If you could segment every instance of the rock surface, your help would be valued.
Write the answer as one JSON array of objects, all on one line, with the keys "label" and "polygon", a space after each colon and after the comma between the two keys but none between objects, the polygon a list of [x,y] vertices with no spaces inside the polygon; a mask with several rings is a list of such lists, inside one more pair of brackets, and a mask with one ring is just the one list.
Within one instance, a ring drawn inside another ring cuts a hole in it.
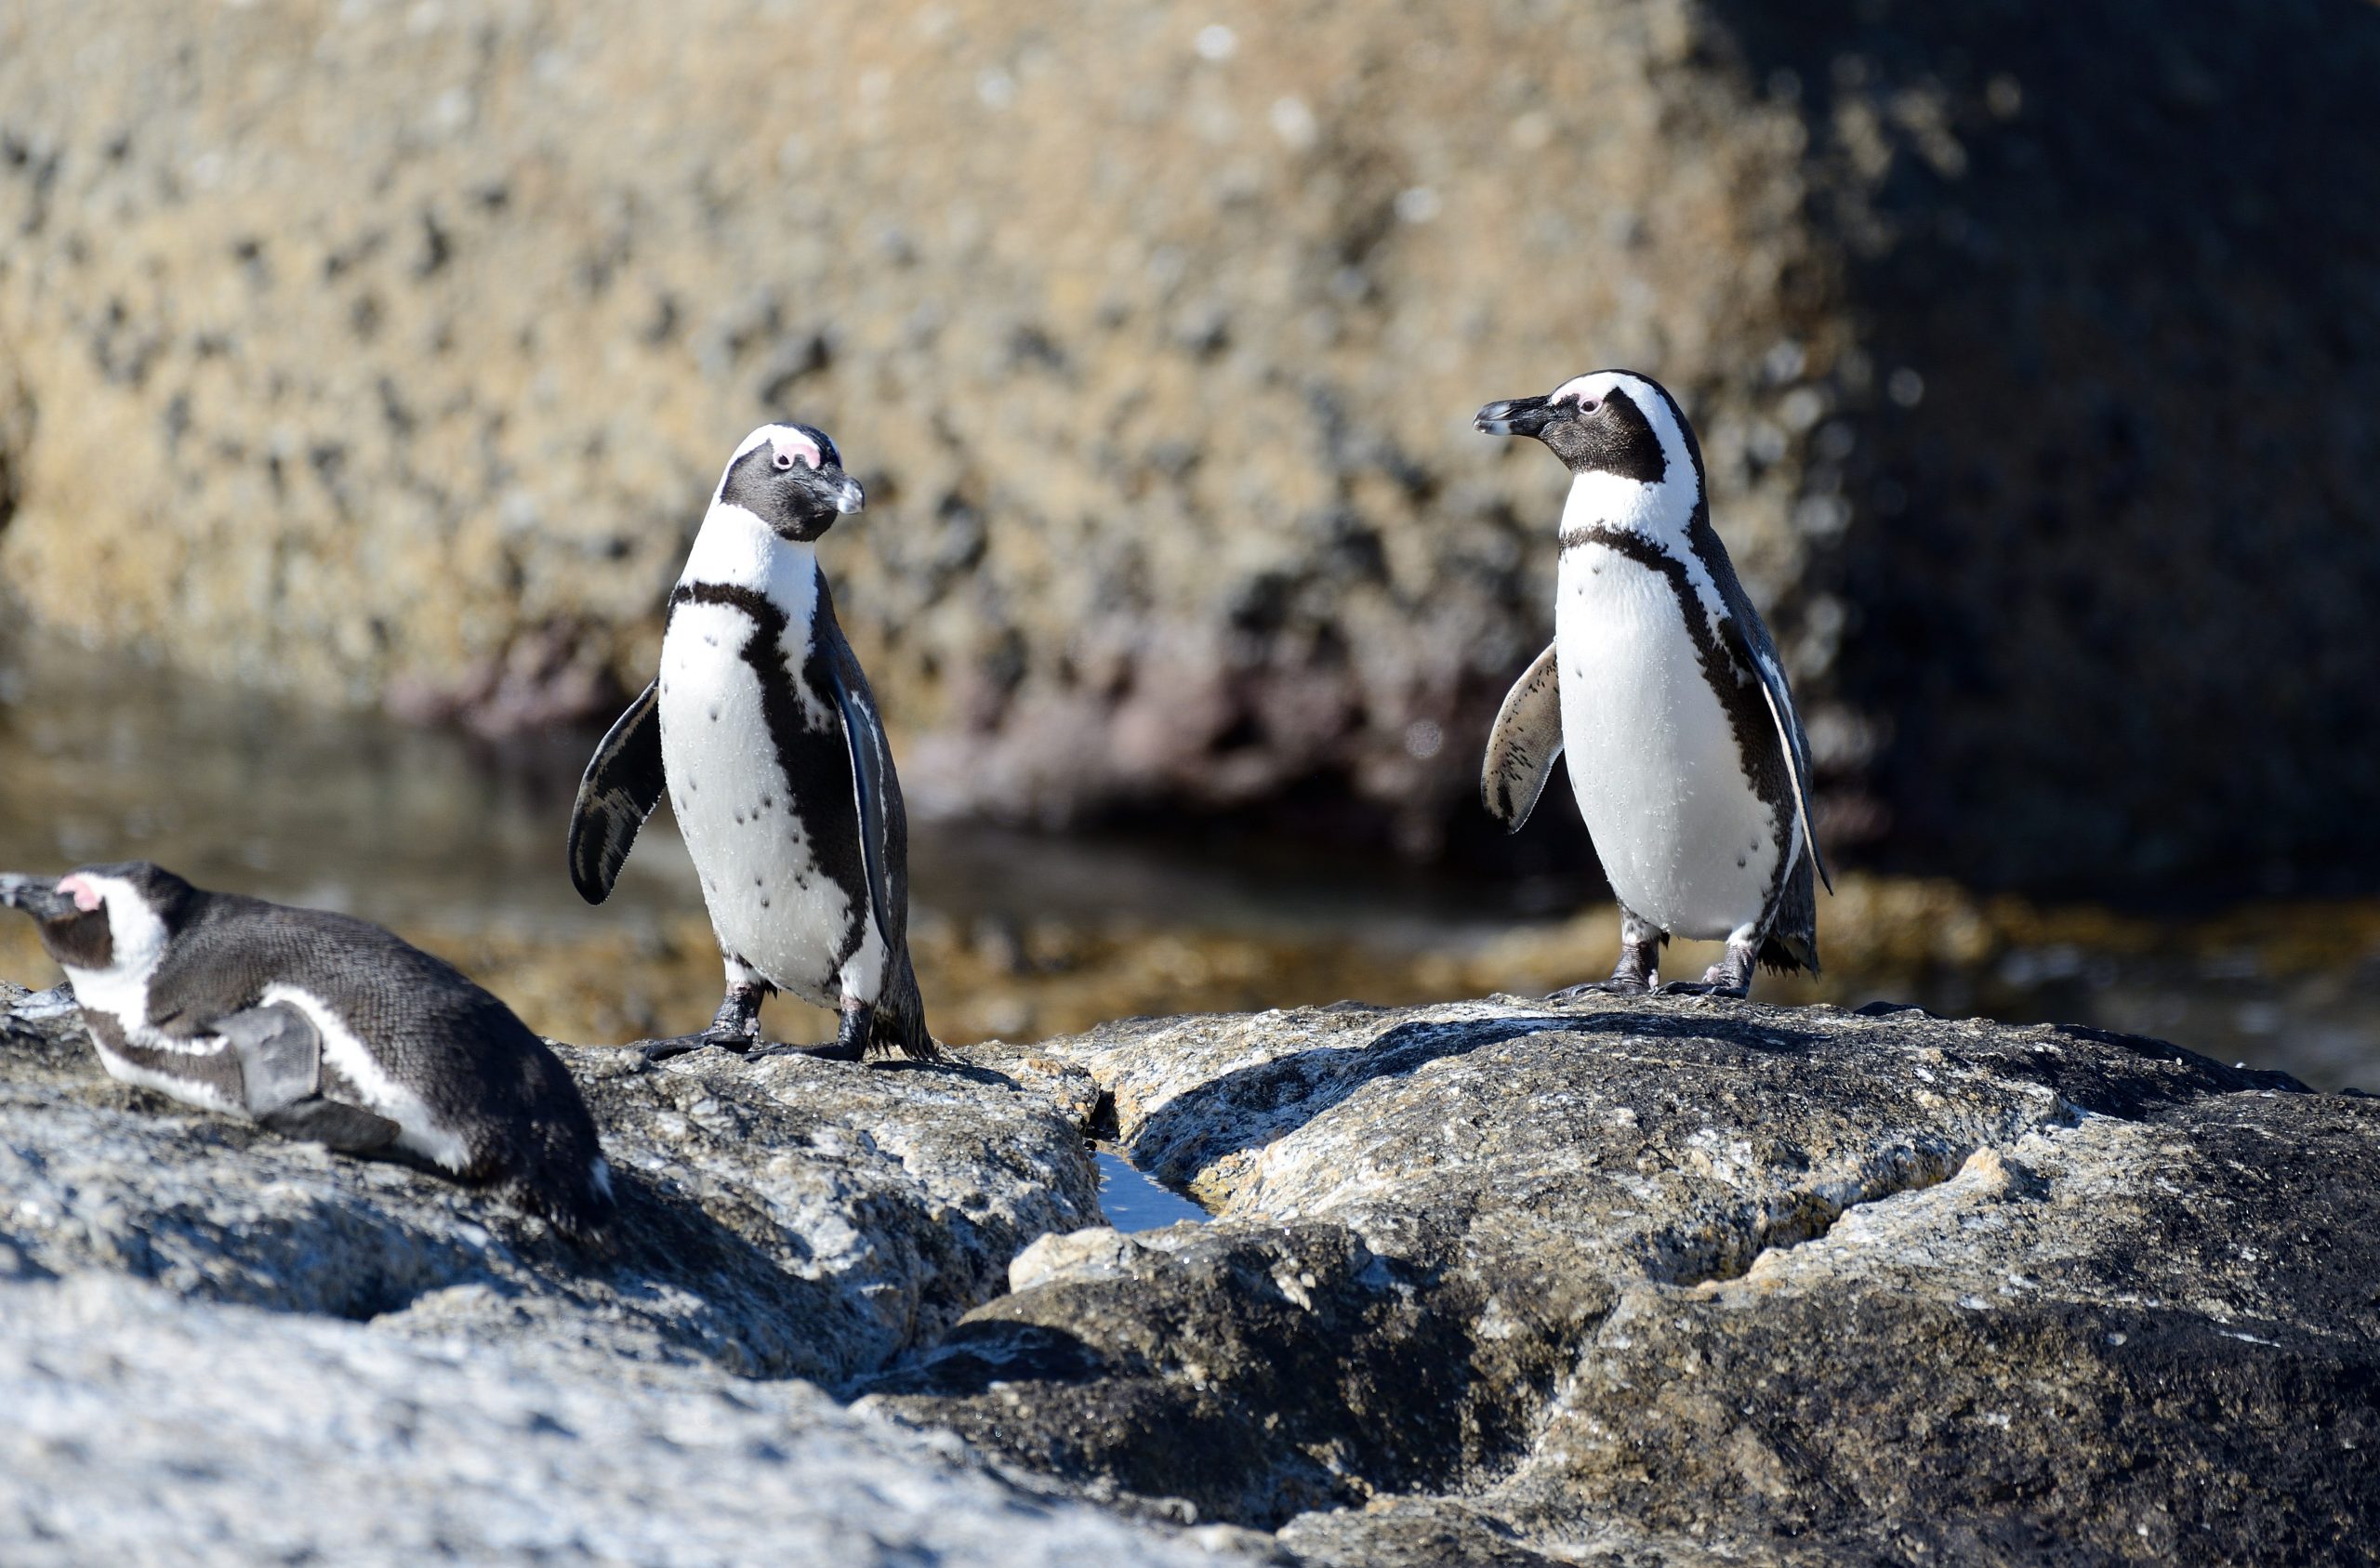
[{"label": "rock surface", "polygon": [[[984,1047],[959,1064],[880,1071],[700,1053],[654,1072],[571,1048],[628,1194],[615,1253],[578,1254],[456,1187],[178,1113],[100,1078],[62,1019],[8,1021],[0,1057],[0,1536],[14,1562],[203,1538],[219,1554],[553,1556],[561,1559],[1032,1561],[1070,1554],[1356,1565],[2341,1561],[2380,1535],[2380,1099],[2321,1095],[2128,1035],[1687,999],[1475,1003],[1134,1021],[1030,1048]],[[1212,1219],[1126,1235],[1099,1224],[1084,1128],[1203,1202]]]},{"label": "rock surface", "polygon": [[2077,1031],[1683,1000],[1553,1006],[1501,1000],[1388,1012],[1358,1008],[1117,1024],[1049,1048],[1092,1071],[1136,1164],[1201,1197],[1217,1221],[1128,1237],[1103,1231],[1040,1240],[1012,1265],[1012,1295],[975,1310],[938,1346],[876,1379],[874,1403],[1086,1485],[1169,1500],[1177,1514],[1263,1526],[1317,1562],[1620,1561],[2327,1561],[2368,1548],[2380,1521],[2380,1100],[2309,1095],[2283,1076],[2234,1072],[2151,1041]]},{"label": "rock surface", "polygon": [[560,1048],[596,1114],[624,1209],[609,1256],[587,1254],[471,1191],[396,1166],[347,1160],[228,1118],[187,1111],[100,1075],[72,1013],[39,1023],[0,1021],[0,1166],[2,1272],[36,1279],[101,1269],[156,1283],[178,1297],[347,1319],[431,1340],[569,1342],[641,1362],[708,1361],[746,1377],[800,1377],[835,1385],[936,1338],[966,1310],[999,1290],[1010,1258],[1039,1234],[1098,1221],[1096,1178],[1079,1132],[1092,1095],[1081,1070],[921,1065],[863,1073],[798,1056],[742,1062],[712,1050],[646,1069],[629,1052]]},{"label": "rock surface", "polygon": [[1306,822],[1392,825],[1414,848],[1485,826],[1471,810],[1479,742],[1502,690],[1548,633],[1558,471],[1466,428],[1474,408],[1604,362],[1646,367],[1685,396],[1700,424],[1723,533],[1775,623],[1810,715],[1834,841],[1880,840],[1900,864],[1999,882],[2280,887],[2380,863],[2380,725],[2372,725],[2360,616],[2380,592],[2380,456],[2360,413],[2380,402],[2380,165],[2307,152],[2380,142],[2380,8],[2351,0],[1882,7],[1859,0],[1175,3],[678,5],[304,0],[199,11],[122,0],[16,0],[0,27],[0,575],[46,621],[224,675],[503,729],[591,714],[652,668],[661,600],[725,450],[760,417],[795,412],[834,429],[874,500],[826,548],[842,614],[898,727],[916,803],[1051,819],[1103,807],[1324,803]]}]

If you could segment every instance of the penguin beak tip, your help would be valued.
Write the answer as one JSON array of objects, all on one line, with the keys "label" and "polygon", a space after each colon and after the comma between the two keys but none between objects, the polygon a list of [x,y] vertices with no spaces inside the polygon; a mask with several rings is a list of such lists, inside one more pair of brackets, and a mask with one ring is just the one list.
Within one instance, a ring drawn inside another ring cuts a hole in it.
[{"label": "penguin beak tip", "polygon": [[75,912],[73,899],[60,890],[54,877],[0,873],[0,906],[19,909],[38,921],[49,921]]},{"label": "penguin beak tip", "polygon": [[860,512],[864,507],[866,499],[864,491],[857,481],[845,479],[837,495],[836,505],[839,514],[847,516]]}]

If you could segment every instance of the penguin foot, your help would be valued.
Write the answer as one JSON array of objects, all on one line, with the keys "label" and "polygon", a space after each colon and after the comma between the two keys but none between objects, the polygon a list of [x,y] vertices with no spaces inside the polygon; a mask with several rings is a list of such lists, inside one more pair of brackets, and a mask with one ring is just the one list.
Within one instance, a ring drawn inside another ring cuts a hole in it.
[{"label": "penguin foot", "polygon": [[1744,998],[1749,993],[1749,982],[1739,981],[1730,982],[1707,979],[1699,982],[1680,981],[1664,983],[1658,988],[1658,995]]},{"label": "penguin foot", "polygon": [[639,1043],[642,1058],[649,1065],[709,1048],[716,1048],[738,1054],[750,1052],[755,1042],[747,1034],[707,1032]]},{"label": "penguin foot", "polygon": [[1592,995],[1638,995],[1647,994],[1651,988],[1646,981],[1615,977],[1602,981],[1580,983],[1549,994],[1546,999],[1550,1001],[1578,1000]]}]

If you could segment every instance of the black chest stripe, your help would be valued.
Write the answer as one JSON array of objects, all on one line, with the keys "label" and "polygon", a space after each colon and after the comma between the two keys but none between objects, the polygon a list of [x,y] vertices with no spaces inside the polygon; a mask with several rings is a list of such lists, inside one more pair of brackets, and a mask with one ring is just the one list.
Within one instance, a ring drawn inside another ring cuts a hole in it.
[{"label": "black chest stripe", "polygon": [[1731,617],[1721,617],[1716,633],[1691,580],[1686,563],[1632,530],[1596,524],[1562,533],[1561,548],[1595,544],[1662,574],[1680,606],[1681,617],[1702,672],[1727,718],[1744,778],[1758,798],[1770,809],[1778,852],[1766,903],[1773,908],[1779,895],[1792,857],[1795,815],[1791,781],[1781,750],[1784,743],[1768,708],[1757,671],[1746,666],[1731,645],[1744,642]]},{"label": "black chest stripe", "polygon": [[788,669],[783,647],[790,624],[785,613],[760,591],[738,585],[697,583],[679,585],[669,600],[671,616],[681,604],[724,605],[740,610],[754,626],[739,652],[757,679],[764,723],[785,780],[785,810],[800,823],[815,864],[846,892],[853,916],[838,942],[837,967],[847,961],[862,942],[868,905],[866,873],[859,843],[856,801],[848,745],[836,718],[823,728],[813,727],[793,683],[797,679],[815,693],[833,691],[831,672],[826,667],[825,637],[813,634],[800,675]]},{"label": "black chest stripe", "polygon": [[227,1048],[209,1051],[173,1051],[130,1042],[113,1017],[93,1009],[83,1012],[86,1028],[108,1051],[135,1067],[196,1086],[207,1087],[234,1105],[242,1103],[245,1095],[243,1072],[236,1054]]}]

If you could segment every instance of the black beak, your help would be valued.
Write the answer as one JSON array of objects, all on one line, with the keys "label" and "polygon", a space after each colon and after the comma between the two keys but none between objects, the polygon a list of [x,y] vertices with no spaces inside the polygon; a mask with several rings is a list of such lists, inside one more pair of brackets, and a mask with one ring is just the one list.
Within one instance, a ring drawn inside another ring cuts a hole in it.
[{"label": "black beak", "polygon": [[859,512],[866,503],[863,488],[838,466],[830,465],[803,473],[803,482],[818,505],[843,516]]},{"label": "black beak", "polygon": [[1538,437],[1557,417],[1547,397],[1532,397],[1491,402],[1480,410],[1474,420],[1475,429],[1490,435]]},{"label": "black beak", "polygon": [[0,904],[24,911],[39,921],[46,923],[77,913],[73,897],[58,890],[57,878],[11,874],[0,874]]}]

